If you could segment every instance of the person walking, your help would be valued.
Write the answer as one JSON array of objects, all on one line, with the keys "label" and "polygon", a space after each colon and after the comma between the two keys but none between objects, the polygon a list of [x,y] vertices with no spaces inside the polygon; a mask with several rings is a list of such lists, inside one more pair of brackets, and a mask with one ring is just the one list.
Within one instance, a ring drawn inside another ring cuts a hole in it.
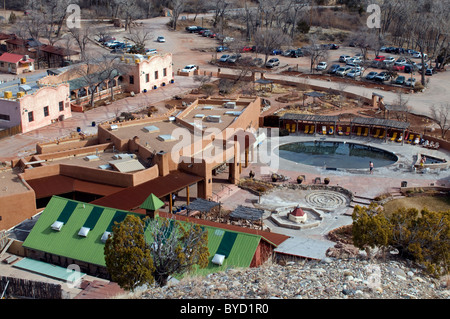
[{"label": "person walking", "polygon": [[369,164],[370,174],[373,174],[373,170],[374,166],[372,161],[371,160]]}]

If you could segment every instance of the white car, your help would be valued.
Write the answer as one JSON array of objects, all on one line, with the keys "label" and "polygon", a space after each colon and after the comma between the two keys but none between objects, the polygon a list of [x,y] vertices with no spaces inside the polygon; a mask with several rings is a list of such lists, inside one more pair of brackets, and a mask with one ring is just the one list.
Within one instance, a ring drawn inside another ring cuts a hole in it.
[{"label": "white car", "polygon": [[408,78],[405,83],[405,87],[406,86],[414,87],[416,82],[416,79],[414,78]]},{"label": "white car", "polygon": [[182,72],[187,73],[197,70],[197,66],[192,64],[190,65],[186,65],[182,70]]},{"label": "white car", "polygon": [[325,62],[319,62],[316,69],[319,70],[325,70],[327,67],[327,63]]},{"label": "white car", "polygon": [[390,56],[388,57],[384,60],[382,61],[386,64],[391,64],[395,62],[396,61],[394,57]]},{"label": "white car", "polygon": [[273,67],[277,66],[281,63],[280,62],[278,58],[273,58],[269,60],[268,60],[266,64],[266,67],[270,68]]},{"label": "white car", "polygon": [[360,71],[356,69],[353,69],[349,71],[346,75],[346,76],[351,78],[355,78],[359,76],[361,76],[361,72]]},{"label": "white car", "polygon": [[349,55],[341,55],[339,59],[339,62],[345,63],[347,60],[351,58]]},{"label": "white car", "polygon": [[164,43],[166,41],[164,36],[158,36],[157,38],[157,42]]},{"label": "white car", "polygon": [[337,75],[344,76],[353,69],[351,68],[353,67],[341,67],[337,69],[335,73]]},{"label": "white car", "polygon": [[[413,53],[412,57],[415,58],[422,58],[422,56],[421,52],[416,52],[414,53]],[[425,60],[427,58],[427,54],[426,54],[423,55]]]},{"label": "white car", "polygon": [[223,55],[219,58],[220,63],[221,62],[227,62],[228,58],[229,58],[232,56],[228,54],[225,54]]}]

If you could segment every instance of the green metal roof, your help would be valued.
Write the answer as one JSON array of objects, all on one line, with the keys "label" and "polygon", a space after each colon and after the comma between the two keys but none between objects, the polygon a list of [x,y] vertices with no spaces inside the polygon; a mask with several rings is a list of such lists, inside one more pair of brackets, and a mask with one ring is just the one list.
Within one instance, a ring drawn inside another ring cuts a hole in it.
[{"label": "green metal roof", "polygon": [[[100,240],[105,231],[111,232],[114,222],[121,222],[129,213],[144,218],[145,215],[122,211],[67,199],[57,196],[53,196],[23,244],[24,247],[74,259],[98,265],[105,266],[104,251],[104,243]],[[201,225],[208,233],[208,249],[210,254],[208,267],[201,269],[196,269],[193,273],[201,275],[237,267],[249,267],[261,239],[260,235],[251,234],[238,232],[205,225]],[[64,216],[65,223],[59,232],[50,227],[60,216]],[[221,266],[217,265],[211,262],[216,253],[227,256]],[[90,228],[87,238],[77,235],[82,226]]]},{"label": "green metal roof", "polygon": [[[117,209],[102,207],[63,198],[57,196],[53,196],[23,244],[24,247],[70,258],[98,265],[105,266],[104,251],[104,243],[100,240],[105,231],[111,231],[114,221],[120,222],[129,214],[133,213],[122,211],[118,211]],[[64,226],[58,231],[52,229],[51,226],[57,220],[64,222]],[[84,237],[77,234],[82,227],[90,228],[88,235]],[[143,215],[138,214],[133,214],[139,216],[143,218]]]},{"label": "green metal roof", "polygon": [[163,202],[157,197],[152,193],[141,205],[140,208],[148,210],[153,210],[153,211],[157,210],[163,206],[164,206],[164,202]]}]

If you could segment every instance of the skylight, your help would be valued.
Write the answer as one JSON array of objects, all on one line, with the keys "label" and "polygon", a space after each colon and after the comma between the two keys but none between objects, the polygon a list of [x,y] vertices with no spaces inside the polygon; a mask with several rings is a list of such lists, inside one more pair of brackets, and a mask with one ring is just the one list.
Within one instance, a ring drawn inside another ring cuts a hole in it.
[{"label": "skylight", "polygon": [[62,227],[64,224],[63,222],[59,221],[55,221],[51,226],[52,229],[58,231],[60,231]]},{"label": "skylight", "polygon": [[78,235],[83,237],[87,237],[88,234],[90,230],[90,228],[85,227],[81,227],[80,232],[79,230]]}]

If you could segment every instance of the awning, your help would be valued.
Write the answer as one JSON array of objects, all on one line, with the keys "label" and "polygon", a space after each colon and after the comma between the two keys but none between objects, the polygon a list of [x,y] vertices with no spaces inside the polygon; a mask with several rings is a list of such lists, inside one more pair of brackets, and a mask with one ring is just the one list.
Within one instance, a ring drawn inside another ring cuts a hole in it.
[{"label": "awning", "polygon": [[203,178],[199,176],[179,171],[173,171],[165,176],[161,176],[133,187],[127,188],[113,194],[96,200],[90,203],[97,205],[130,211],[134,209],[139,208],[152,193],[157,197],[161,198],[203,180]]}]

